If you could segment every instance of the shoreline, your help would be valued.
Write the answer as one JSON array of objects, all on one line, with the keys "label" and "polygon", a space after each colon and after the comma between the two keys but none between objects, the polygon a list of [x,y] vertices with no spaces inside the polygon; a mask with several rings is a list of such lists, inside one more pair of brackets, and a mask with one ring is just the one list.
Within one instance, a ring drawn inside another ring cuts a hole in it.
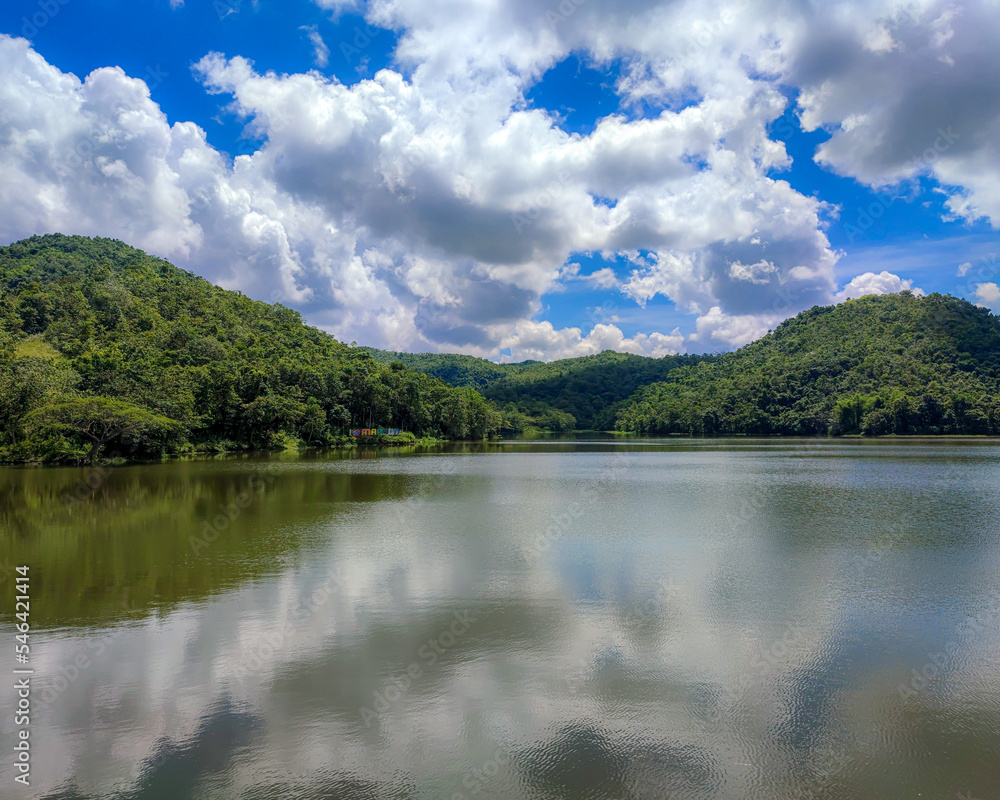
[{"label": "shoreline", "polygon": [[425,437],[393,441],[339,441],[333,444],[318,446],[302,446],[265,448],[211,449],[195,449],[181,453],[168,454],[158,458],[143,459],[139,458],[131,459],[118,457],[100,458],[92,463],[85,463],[29,461],[0,461],[0,467],[48,467],[95,468],[123,466],[141,464],[155,464],[187,460],[196,461],[209,460],[220,457],[258,454],[307,453],[316,453],[330,451],[348,451],[364,448],[374,449],[441,445],[467,440],[450,440]]},{"label": "shoreline", "polygon": [[862,434],[830,435],[746,434],[688,435],[680,434],[650,435],[624,431],[579,430],[575,431],[537,431],[541,436],[534,438],[501,437],[492,439],[460,440],[429,437],[398,441],[349,441],[316,447],[254,448],[226,450],[195,450],[183,453],[171,454],[155,459],[103,458],[91,463],[24,461],[0,461],[0,467],[19,468],[51,468],[100,469],[139,465],[149,465],[182,461],[205,461],[237,457],[289,454],[316,454],[367,449],[394,449],[406,447],[439,447],[443,445],[470,444],[523,444],[535,441],[542,442],[565,437],[564,442],[578,441],[567,434],[601,434],[609,437],[610,444],[615,439],[628,437],[643,440],[682,441],[718,441],[730,439],[747,440],[828,442],[847,441],[854,443],[888,443],[894,441],[1000,441],[1000,436],[984,434],[890,434],[879,436],[866,436]]}]

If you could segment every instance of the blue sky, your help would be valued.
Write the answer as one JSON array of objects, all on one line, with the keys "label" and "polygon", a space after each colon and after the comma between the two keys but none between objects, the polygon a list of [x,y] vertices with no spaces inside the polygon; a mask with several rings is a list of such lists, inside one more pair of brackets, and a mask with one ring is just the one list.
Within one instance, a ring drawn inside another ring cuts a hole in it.
[{"label": "blue sky", "polygon": [[[395,35],[382,29],[359,53],[354,46],[358,27],[364,33],[368,23],[356,13],[343,13],[335,24],[328,13],[307,0],[253,4],[250,0],[214,0],[190,3],[173,10],[168,0],[134,3],[79,0],[50,4],[17,0],[0,7],[0,31],[13,35],[28,35],[36,50],[54,66],[82,77],[103,66],[120,66],[128,75],[147,80],[153,97],[171,121],[194,120],[206,130],[212,144],[231,155],[240,151],[242,125],[224,110],[225,99],[207,94],[190,68],[207,53],[215,51],[252,58],[260,71],[303,72],[316,68],[313,49],[304,26],[316,25],[331,46],[329,64],[320,71],[346,83],[354,83],[391,64]],[[53,16],[45,12],[46,7],[59,8]],[[47,21],[38,27],[31,19]],[[341,51],[341,41],[350,49]]]},{"label": "blue sky", "polygon": [[444,0],[143,2],[8,0],[0,10],[0,63],[5,68],[0,127],[16,133],[0,141],[4,241],[54,230],[120,237],[220,283],[264,300],[285,302],[340,338],[396,349],[469,352],[491,358],[556,358],[613,348],[652,355],[732,349],[807,306],[898,289],[950,292],[999,310],[995,257],[1000,248],[1000,159],[995,141],[1000,111],[990,34],[999,24],[989,4],[837,3],[800,23],[739,1],[710,4],[571,0],[553,4],[469,2],[457,10]]}]

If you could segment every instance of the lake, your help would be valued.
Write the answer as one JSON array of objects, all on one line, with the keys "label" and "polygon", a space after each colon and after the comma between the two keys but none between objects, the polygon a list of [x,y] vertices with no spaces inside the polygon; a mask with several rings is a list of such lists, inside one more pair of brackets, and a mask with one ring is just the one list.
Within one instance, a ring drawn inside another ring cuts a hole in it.
[{"label": "lake", "polygon": [[996,798],[1000,781],[1000,448],[998,440],[619,440],[596,437],[416,449],[246,456],[89,470],[0,468],[0,566],[6,599],[3,668],[14,668],[13,566],[31,567],[31,789],[13,783],[15,692],[0,691],[0,797],[86,798],[571,799],[758,798],[762,800]]}]

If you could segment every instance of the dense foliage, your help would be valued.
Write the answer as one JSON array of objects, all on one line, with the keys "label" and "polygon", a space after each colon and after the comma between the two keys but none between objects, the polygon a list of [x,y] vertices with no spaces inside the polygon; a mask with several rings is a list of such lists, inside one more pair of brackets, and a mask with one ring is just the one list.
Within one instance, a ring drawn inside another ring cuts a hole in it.
[{"label": "dense foliage", "polygon": [[959,298],[935,294],[921,298],[905,292],[892,295],[864,297],[835,306],[813,308],[784,323],[764,338],[711,362],[676,370],[664,381],[641,389],[618,417],[618,428],[649,434],[976,434],[1000,434],[1000,318]]},{"label": "dense foliage", "polygon": [[987,311],[950,296],[902,294],[863,298],[802,313],[757,342],[725,356],[678,356],[655,359],[613,352],[546,363],[498,364],[470,356],[394,353],[348,346],[303,323],[298,312],[226,291],[116,240],[50,235],[0,248],[0,460],[93,460],[104,449],[125,457],[149,457],[171,452],[279,447],[297,442],[315,446],[345,441],[351,427],[397,427],[417,436],[480,438],[505,430],[617,427],[646,434],[1000,434],[1000,320]]},{"label": "dense foliage", "polygon": [[364,348],[377,359],[389,363],[397,361],[415,370],[441,379],[454,386],[471,387],[482,393],[492,384],[512,373],[520,372],[527,366],[542,363],[533,361],[520,362],[516,364],[492,362],[482,358],[458,354],[410,353],[380,350],[373,348]]},{"label": "dense foliage", "polygon": [[142,457],[194,448],[227,449],[276,447],[296,441],[315,446],[343,439],[352,427],[397,427],[420,436],[478,438],[496,433],[501,415],[472,388],[456,388],[397,363],[382,363],[362,349],[345,346],[320,330],[303,325],[300,314],[280,305],[269,305],[221,288],[120,242],[56,234],[29,239],[0,249],[0,460],[77,460],[93,453],[93,422],[80,416],[115,412],[125,421],[113,447],[124,457]]},{"label": "dense foliage", "polygon": [[640,387],[665,379],[674,368],[710,360],[708,356],[671,356],[655,359],[612,351],[595,355],[548,362],[528,361],[509,364],[499,364],[471,356],[444,354],[410,354],[371,350],[375,357],[385,361],[398,360],[414,369],[440,378],[458,386],[472,386],[502,407],[505,426],[514,430],[521,430],[533,426],[549,430],[606,429],[613,427],[618,409]]},{"label": "dense foliage", "polygon": [[535,362],[494,382],[483,391],[485,395],[499,404],[511,404],[530,415],[539,416],[555,413],[572,416],[578,429],[609,429],[614,427],[617,409],[641,387],[666,378],[676,368],[711,360],[705,356],[672,356],[656,359],[606,350],[601,354],[546,363]]}]

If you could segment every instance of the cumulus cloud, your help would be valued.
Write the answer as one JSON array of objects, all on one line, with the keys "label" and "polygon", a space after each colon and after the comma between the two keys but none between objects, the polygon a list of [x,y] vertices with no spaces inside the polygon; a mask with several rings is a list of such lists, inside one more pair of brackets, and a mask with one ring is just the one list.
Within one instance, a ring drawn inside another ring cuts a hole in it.
[{"label": "cumulus cloud", "polygon": [[581,278],[594,287],[601,289],[610,289],[618,286],[618,279],[614,272],[611,268],[602,268]]},{"label": "cumulus cloud", "polygon": [[[244,123],[256,147],[232,161],[215,150],[194,123],[167,120],[141,81],[115,68],[98,69],[82,80],[53,68],[24,41],[0,35],[0,203],[0,236],[8,240],[47,230],[116,235],[253,296],[295,304],[312,321],[338,336],[396,349],[455,350],[494,357],[504,348],[543,359],[603,346],[647,354],[685,348],[683,335],[653,333],[628,339],[613,325],[559,331],[540,319],[543,296],[578,280],[643,305],[660,295],[696,318],[688,345],[736,347],[805,307],[910,283],[890,274],[859,276],[839,293],[825,223],[836,211],[780,179],[790,157],[768,131],[787,108],[786,87],[792,86],[804,128],[832,132],[815,156],[827,168],[882,188],[923,176],[938,181],[952,215],[1000,222],[998,36],[1000,17],[989,0],[952,7],[935,0],[853,0],[807,8],[766,0],[763,7],[740,0],[590,0],[543,7],[532,1],[314,0],[323,9],[364,13],[368,25],[395,31],[394,68],[348,86],[322,75],[262,72],[240,55],[208,54],[195,65],[196,78]],[[556,116],[527,104],[524,95],[546,71],[572,53],[600,69],[615,64],[620,110],[597,121],[590,134],[567,133]],[[632,264],[621,278],[608,266],[583,276],[569,267],[582,252]],[[317,28],[306,27],[319,67],[330,57]]]},{"label": "cumulus cloud", "polygon": [[[801,87],[802,120],[807,130],[826,126],[834,135],[819,148],[817,162],[872,186],[887,186],[925,176],[938,181],[952,215],[969,220],[983,218],[1000,227],[1000,84],[995,78],[1000,72],[1000,14],[993,0],[973,0],[959,4],[938,0],[874,3],[867,12],[847,6],[849,13],[829,14],[827,24],[813,26],[794,44],[787,71],[790,80]],[[882,47],[865,46],[873,42],[882,42]]]},{"label": "cumulus cloud", "polygon": [[606,350],[617,350],[644,356],[659,357],[676,354],[684,351],[684,337],[678,328],[668,334],[657,333],[639,334],[629,340],[616,325],[598,324],[585,337],[577,327],[557,329],[548,321],[537,322],[527,321],[518,324],[513,333],[503,341],[502,346],[510,349],[509,361],[562,359],[597,354]]},{"label": "cumulus cloud", "polygon": [[[816,270],[805,282],[826,286],[834,259],[816,226],[816,202],[759,173],[730,175],[735,154],[715,140],[718,133],[746,120],[726,104],[663,113],[653,120],[609,117],[588,137],[566,135],[544,112],[513,109],[504,82],[472,99],[434,82],[424,86],[387,70],[350,87],[318,75],[259,74],[246,59],[209,55],[195,66],[208,91],[232,96],[234,109],[265,144],[230,167],[192,123],[169,124],[142,84],[116,69],[98,70],[82,82],[51,67],[23,41],[4,38],[8,124],[28,137],[37,136],[48,150],[73,152],[75,139],[94,145],[56,175],[57,152],[41,157],[49,169],[37,169],[38,153],[26,147],[5,147],[9,192],[26,192],[35,205],[20,203],[21,217],[7,219],[7,237],[54,229],[120,235],[146,248],[194,265],[225,286],[292,302],[340,336],[400,347],[417,346],[495,354],[505,336],[540,310],[540,295],[558,286],[561,267],[573,252],[671,248],[699,265],[676,291],[692,308],[726,290],[728,264],[768,246],[774,277],[795,282],[805,260]],[[663,289],[662,259],[651,259],[626,291],[641,301]],[[750,124],[763,137],[763,124],[781,105],[769,89],[750,106]],[[727,175],[701,171],[689,162],[692,152],[721,163]],[[609,268],[587,277],[596,287],[609,288],[615,278]],[[758,299],[741,297],[742,305],[770,301],[762,285]],[[594,196],[618,198],[612,209]],[[708,219],[715,208],[722,225]]]},{"label": "cumulus cloud", "polygon": [[921,296],[925,294],[921,288],[914,288],[912,280],[905,280],[894,274],[887,271],[883,271],[879,273],[867,272],[855,277],[839,292],[835,296],[836,302],[842,302],[848,299],[857,298],[867,295],[879,295],[897,293],[903,291],[911,291],[916,295]]},{"label": "cumulus cloud", "polygon": [[1000,288],[995,282],[989,282],[976,285],[976,297],[978,306],[988,308],[994,313],[1000,313]]},{"label": "cumulus cloud", "polygon": [[699,343],[708,349],[729,349],[736,348],[762,337],[789,315],[780,313],[744,315],[733,315],[725,313],[719,306],[714,306],[696,320],[696,331],[689,337],[691,342]]},{"label": "cumulus cloud", "polygon": [[763,260],[751,265],[744,265],[739,260],[735,261],[730,264],[729,275],[732,279],[746,281],[755,284],[767,284],[769,281],[769,276],[777,272],[777,269],[773,263]]},{"label": "cumulus cloud", "polygon": [[147,85],[116,68],[96,69],[84,82],[51,66],[23,40],[0,36],[0,130],[4,130],[0,152],[0,238],[8,241],[34,233],[57,230],[118,236],[162,255],[185,259],[204,244],[204,231],[192,217],[191,190],[202,175],[220,174],[222,157],[206,144],[203,132],[190,122],[170,125],[157,105],[151,101]]}]

